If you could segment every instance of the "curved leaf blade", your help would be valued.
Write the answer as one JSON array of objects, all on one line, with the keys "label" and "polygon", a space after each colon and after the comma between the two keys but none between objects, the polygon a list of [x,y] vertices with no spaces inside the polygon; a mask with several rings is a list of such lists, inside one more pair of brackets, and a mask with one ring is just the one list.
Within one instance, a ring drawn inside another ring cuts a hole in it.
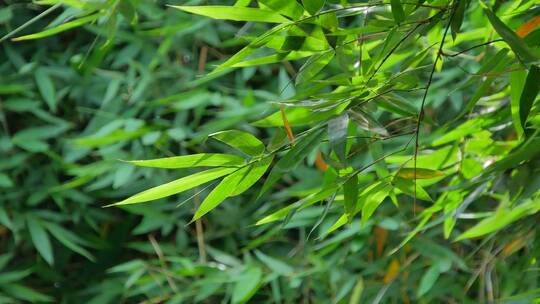
[{"label": "curved leaf blade", "polygon": [[177,194],[213,180],[238,170],[237,168],[230,168],[224,167],[222,168],[216,168],[196,173],[192,175],[178,179],[168,183],[155,187],[149,189],[132,196],[120,202],[111,204],[104,207],[116,206],[140,203],[151,201]]},{"label": "curved leaf blade", "polygon": [[289,22],[289,20],[281,15],[273,11],[260,9],[256,8],[246,7],[218,6],[170,6],[183,11],[216,19],[224,20],[245,21],[259,22],[278,23]]},{"label": "curved leaf blade", "polygon": [[195,154],[189,155],[155,159],[147,160],[138,160],[126,161],[126,162],[137,166],[157,168],[175,169],[182,168],[221,166],[240,166],[246,163],[245,162],[244,158],[236,155],[212,153],[203,153],[199,154]]}]

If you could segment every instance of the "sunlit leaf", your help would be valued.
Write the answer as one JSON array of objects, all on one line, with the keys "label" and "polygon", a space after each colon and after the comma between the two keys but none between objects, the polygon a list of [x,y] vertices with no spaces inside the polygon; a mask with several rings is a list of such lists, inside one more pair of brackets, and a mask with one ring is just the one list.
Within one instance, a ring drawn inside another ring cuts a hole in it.
[{"label": "sunlit leaf", "polygon": [[302,3],[305,9],[312,15],[316,14],[321,10],[325,3],[325,0],[302,0]]},{"label": "sunlit leaf", "polygon": [[225,168],[216,168],[196,173],[192,175],[185,177],[176,180],[144,191],[130,197],[120,202],[107,205],[110,206],[115,206],[133,204],[146,202],[170,196],[190,189],[236,171],[237,168]]},{"label": "sunlit leaf", "polygon": [[265,149],[264,145],[261,141],[251,134],[246,132],[234,130],[229,130],[211,134],[209,136],[222,142],[248,155],[253,156],[257,156],[263,153]]},{"label": "sunlit leaf", "polygon": [[242,193],[258,181],[258,180],[264,173],[272,161],[271,156],[261,161],[255,162],[254,164],[246,166],[232,173],[223,179],[209,194],[198,208],[192,220],[193,221],[198,219],[215,208],[228,197],[238,195]]},{"label": "sunlit leaf", "polygon": [[198,167],[213,166],[226,166],[231,167],[245,165],[245,159],[239,156],[227,154],[222,154],[203,153],[199,154],[195,154],[148,160],[141,160],[125,161],[137,166],[159,168],[166,168],[170,169]]},{"label": "sunlit leaf", "polygon": [[208,17],[215,19],[219,19],[239,21],[247,21],[262,22],[279,23],[288,22],[289,20],[274,11],[248,7],[215,6],[173,6],[172,7],[183,11]]}]

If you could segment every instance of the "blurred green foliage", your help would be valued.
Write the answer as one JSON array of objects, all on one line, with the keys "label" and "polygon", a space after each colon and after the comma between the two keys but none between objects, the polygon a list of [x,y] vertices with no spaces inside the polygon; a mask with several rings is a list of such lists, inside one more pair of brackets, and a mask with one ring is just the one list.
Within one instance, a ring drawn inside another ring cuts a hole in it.
[{"label": "blurred green foliage", "polygon": [[[522,26],[540,14],[537,1],[368,1],[270,0],[202,3],[196,2],[137,0],[6,1],[0,9],[0,186],[0,302],[126,303],[417,303],[530,303],[539,297],[536,222],[540,208],[540,112],[538,107],[540,30]],[[118,201],[119,208],[101,208]]]}]

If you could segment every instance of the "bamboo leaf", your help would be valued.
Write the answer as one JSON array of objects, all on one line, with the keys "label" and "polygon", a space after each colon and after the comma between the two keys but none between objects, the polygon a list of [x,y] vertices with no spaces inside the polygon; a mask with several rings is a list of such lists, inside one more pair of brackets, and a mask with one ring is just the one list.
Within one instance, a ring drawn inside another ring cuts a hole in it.
[{"label": "bamboo leaf", "polygon": [[139,160],[125,161],[131,164],[144,167],[163,168],[171,169],[213,166],[226,166],[231,167],[245,165],[245,159],[237,155],[223,154],[202,153],[200,154],[196,154],[163,158],[148,160]]},{"label": "bamboo leaf", "polygon": [[297,1],[283,0],[258,0],[259,3],[282,15],[292,18],[294,20],[298,20],[302,15],[304,11],[302,7]]},{"label": "bamboo leaf", "polygon": [[289,22],[288,19],[273,11],[269,10],[247,7],[217,6],[170,6],[183,11],[216,19],[240,21],[266,22],[273,23],[280,23]]},{"label": "bamboo leaf", "polygon": [[344,205],[345,213],[349,222],[351,222],[354,214],[354,212],[358,198],[358,175],[354,174],[347,179],[343,185],[344,199]]},{"label": "bamboo leaf", "polygon": [[271,156],[248,166],[242,168],[224,178],[211,192],[205,199],[196,212],[192,220],[193,221],[198,219],[215,208],[227,198],[233,196],[241,194],[259,180],[266,170],[272,161]]},{"label": "bamboo leaf", "polygon": [[403,9],[403,7],[400,0],[391,0],[391,8],[394,19],[398,24],[402,23],[405,19],[405,13]]},{"label": "bamboo leaf", "polygon": [[47,104],[50,109],[54,112],[56,112],[57,104],[57,100],[56,91],[53,83],[50,77],[46,71],[42,68],[38,68],[35,73],[35,80],[38,88],[43,98]]},{"label": "bamboo leaf", "polygon": [[85,242],[85,241],[81,239],[76,235],[70,231],[56,224],[49,222],[43,224],[51,234],[61,243],[68,248],[77,253],[85,257],[91,261],[96,261],[92,254],[79,245]]},{"label": "bamboo leaf", "polygon": [[529,70],[520,98],[519,111],[520,122],[523,129],[525,129],[525,125],[530,112],[537,95],[540,89],[540,67],[536,65],[532,65]]},{"label": "bamboo leaf", "polygon": [[321,10],[325,3],[325,0],[302,0],[302,3],[304,7],[309,13],[309,14],[314,15],[318,13]]},{"label": "bamboo leaf", "polygon": [[529,200],[529,201],[511,209],[505,208],[499,208],[494,215],[484,219],[474,226],[457,237],[456,241],[482,236],[499,230],[507,226],[511,223],[527,215],[528,214],[537,212],[540,207],[540,201]]},{"label": "bamboo leaf", "polygon": [[89,16],[84,17],[71,21],[62,24],[56,27],[40,32],[33,34],[18,37],[11,39],[14,41],[20,41],[27,40],[38,39],[54,35],[67,30],[81,26],[85,24],[90,23],[96,20],[103,15],[101,13],[97,13]]},{"label": "bamboo leaf", "polygon": [[282,175],[294,169],[298,164],[301,161],[312,151],[317,147],[320,142],[320,138],[323,132],[319,129],[317,129],[301,140],[293,147],[278,161],[270,172],[260,192],[259,197],[268,191],[273,184],[279,180]]},{"label": "bamboo leaf", "polygon": [[416,179],[430,179],[440,177],[445,175],[442,171],[434,170],[423,168],[410,168],[401,168],[395,175],[405,179],[415,179],[415,170],[416,172]]},{"label": "bamboo leaf", "polygon": [[511,114],[515,129],[519,137],[521,137],[524,131],[520,116],[520,104],[521,94],[523,90],[527,76],[527,73],[524,71],[514,71],[510,73],[510,84],[511,110]]},{"label": "bamboo leaf", "polygon": [[309,58],[301,68],[296,77],[295,83],[298,85],[299,84],[305,83],[313,79],[333,58],[336,52],[332,51],[326,51],[319,55],[315,55]]},{"label": "bamboo leaf", "polygon": [[485,8],[484,11],[488,17],[490,22],[496,31],[505,41],[512,49],[516,55],[520,57],[524,62],[532,62],[538,60],[535,54],[530,50],[522,39],[518,36],[489,9]]},{"label": "bamboo leaf", "polygon": [[[409,195],[410,196],[414,196],[415,194],[415,186],[412,180],[405,179],[400,177],[395,177],[392,182],[396,187],[404,193]],[[421,186],[417,184],[416,187],[416,194],[417,198],[423,200],[428,201],[432,201],[432,200],[428,193]]]},{"label": "bamboo leaf", "polygon": [[265,149],[264,145],[261,141],[251,134],[246,132],[234,130],[229,130],[227,131],[220,132],[209,135],[209,136],[226,144],[248,155],[253,156],[257,156],[263,153]]},{"label": "bamboo leaf", "polygon": [[192,175],[185,177],[176,180],[144,191],[130,197],[120,202],[111,204],[104,207],[116,206],[140,203],[151,201],[177,194],[213,180],[238,170],[237,168],[225,168],[216,168],[196,173]]},{"label": "bamboo leaf", "polygon": [[51,244],[49,237],[40,220],[32,216],[27,216],[27,222],[28,230],[32,241],[34,245],[40,254],[43,258],[49,265],[53,265],[54,261],[53,252]]},{"label": "bamboo leaf", "polygon": [[261,269],[257,267],[249,267],[237,276],[235,283],[232,294],[232,304],[241,303],[247,303],[250,298],[254,295],[261,285],[263,274]]},{"label": "bamboo leaf", "polygon": [[452,35],[455,41],[455,39],[457,34],[460,30],[461,26],[463,22],[465,13],[467,6],[468,1],[466,0],[458,0],[455,13],[453,18],[451,22],[451,27]]},{"label": "bamboo leaf", "polygon": [[361,197],[360,200],[362,203],[362,222],[364,225],[378,207],[390,193],[392,189],[391,185],[386,183],[382,183],[372,190],[376,191],[371,191],[366,195]]}]

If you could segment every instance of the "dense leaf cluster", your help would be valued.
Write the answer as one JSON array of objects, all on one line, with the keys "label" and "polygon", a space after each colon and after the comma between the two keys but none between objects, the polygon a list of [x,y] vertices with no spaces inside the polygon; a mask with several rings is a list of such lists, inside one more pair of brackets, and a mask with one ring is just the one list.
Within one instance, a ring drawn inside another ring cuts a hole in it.
[{"label": "dense leaf cluster", "polygon": [[1,8],[0,147],[0,301],[116,303],[120,301],[157,303],[210,302],[326,303],[493,302],[529,303],[538,297],[537,239],[535,223],[540,207],[540,109],[537,96],[540,89],[540,7],[537,1],[478,1],[456,0],[409,1],[265,0],[204,4],[131,0],[67,1],[46,0],[35,3],[14,1]]}]

